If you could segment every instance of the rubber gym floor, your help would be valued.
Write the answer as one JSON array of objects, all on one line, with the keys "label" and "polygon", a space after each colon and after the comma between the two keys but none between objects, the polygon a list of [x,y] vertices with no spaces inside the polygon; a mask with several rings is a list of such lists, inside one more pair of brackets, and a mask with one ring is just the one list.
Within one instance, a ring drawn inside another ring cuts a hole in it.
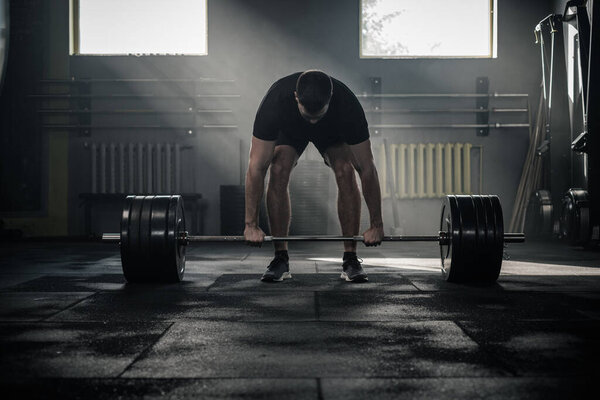
[{"label": "rubber gym floor", "polygon": [[554,242],[509,245],[498,284],[488,288],[444,283],[439,270],[438,247],[429,243],[388,244],[372,249],[358,248],[370,280],[365,284],[350,284],[340,280],[340,243],[302,243],[290,248],[292,279],[275,285],[258,281],[271,255],[270,247],[255,249],[240,245],[198,245],[188,248],[186,276],[180,285],[129,285],[125,283],[116,246],[96,243],[31,242],[0,245],[0,384],[5,398],[185,398],[428,399],[484,398],[489,399],[557,399],[593,397],[600,374],[600,254]]}]

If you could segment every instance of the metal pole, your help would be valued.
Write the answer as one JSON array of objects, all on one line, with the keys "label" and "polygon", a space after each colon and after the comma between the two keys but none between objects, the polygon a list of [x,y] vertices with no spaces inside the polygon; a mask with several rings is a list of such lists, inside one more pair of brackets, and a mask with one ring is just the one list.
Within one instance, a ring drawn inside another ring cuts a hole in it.
[{"label": "metal pole", "polygon": [[[306,241],[364,241],[364,236],[290,236],[284,237],[264,236],[264,242],[270,242],[291,241],[293,242]],[[184,236],[186,241],[195,242],[246,242],[245,236]],[[440,241],[440,235],[433,236],[384,236],[383,241]]]},{"label": "metal pole", "polygon": [[[341,236],[295,236],[281,237],[265,236],[264,242],[292,241],[290,242],[309,241],[355,241],[360,242],[364,241],[364,236],[358,236],[349,237]],[[438,242],[445,245],[449,239],[450,235],[446,232],[441,231],[438,235],[387,236],[384,236],[383,241],[400,242],[413,242],[417,241],[426,242]],[[187,233],[183,233],[179,240],[186,242],[246,242],[245,236],[199,236],[187,235]],[[504,233],[504,243],[522,243],[525,239],[524,233]],[[120,242],[120,233],[104,233],[102,236],[102,242]]]}]

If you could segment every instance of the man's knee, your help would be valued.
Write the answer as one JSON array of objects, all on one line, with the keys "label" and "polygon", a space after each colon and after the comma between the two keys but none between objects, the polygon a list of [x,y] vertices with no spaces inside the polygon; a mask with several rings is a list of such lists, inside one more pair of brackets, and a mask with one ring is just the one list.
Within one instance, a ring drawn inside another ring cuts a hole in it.
[{"label": "man's knee", "polygon": [[274,160],[271,165],[271,172],[270,170],[271,178],[271,182],[279,184],[286,184],[289,180],[290,175],[294,165],[293,161],[288,160],[284,160],[280,158]]},{"label": "man's knee", "polygon": [[337,181],[341,183],[342,182],[352,182],[354,178],[355,169],[350,161],[340,161],[333,163],[332,168],[334,172]]}]

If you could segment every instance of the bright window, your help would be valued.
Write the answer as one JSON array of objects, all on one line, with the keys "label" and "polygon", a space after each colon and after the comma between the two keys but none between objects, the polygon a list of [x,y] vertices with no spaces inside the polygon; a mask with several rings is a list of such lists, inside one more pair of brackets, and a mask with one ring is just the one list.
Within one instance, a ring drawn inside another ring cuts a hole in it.
[{"label": "bright window", "polygon": [[207,55],[207,0],[71,0],[71,54],[92,55],[166,54]]},{"label": "bright window", "polygon": [[496,28],[497,0],[361,0],[361,28],[360,55],[364,58],[489,58],[496,57]]}]

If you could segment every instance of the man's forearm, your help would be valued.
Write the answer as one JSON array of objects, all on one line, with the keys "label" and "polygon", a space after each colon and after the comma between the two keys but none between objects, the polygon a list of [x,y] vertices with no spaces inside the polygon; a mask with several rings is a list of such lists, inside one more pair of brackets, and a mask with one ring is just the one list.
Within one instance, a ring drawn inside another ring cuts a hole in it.
[{"label": "man's forearm", "polygon": [[382,220],[381,205],[381,194],[378,176],[376,168],[374,167],[361,171],[360,175],[363,193],[368,210],[369,210],[371,226],[379,227],[383,224]]},{"label": "man's forearm", "polygon": [[249,167],[246,175],[245,188],[245,225],[257,226],[261,199],[264,191],[264,180],[266,173],[266,169],[255,168]]}]

